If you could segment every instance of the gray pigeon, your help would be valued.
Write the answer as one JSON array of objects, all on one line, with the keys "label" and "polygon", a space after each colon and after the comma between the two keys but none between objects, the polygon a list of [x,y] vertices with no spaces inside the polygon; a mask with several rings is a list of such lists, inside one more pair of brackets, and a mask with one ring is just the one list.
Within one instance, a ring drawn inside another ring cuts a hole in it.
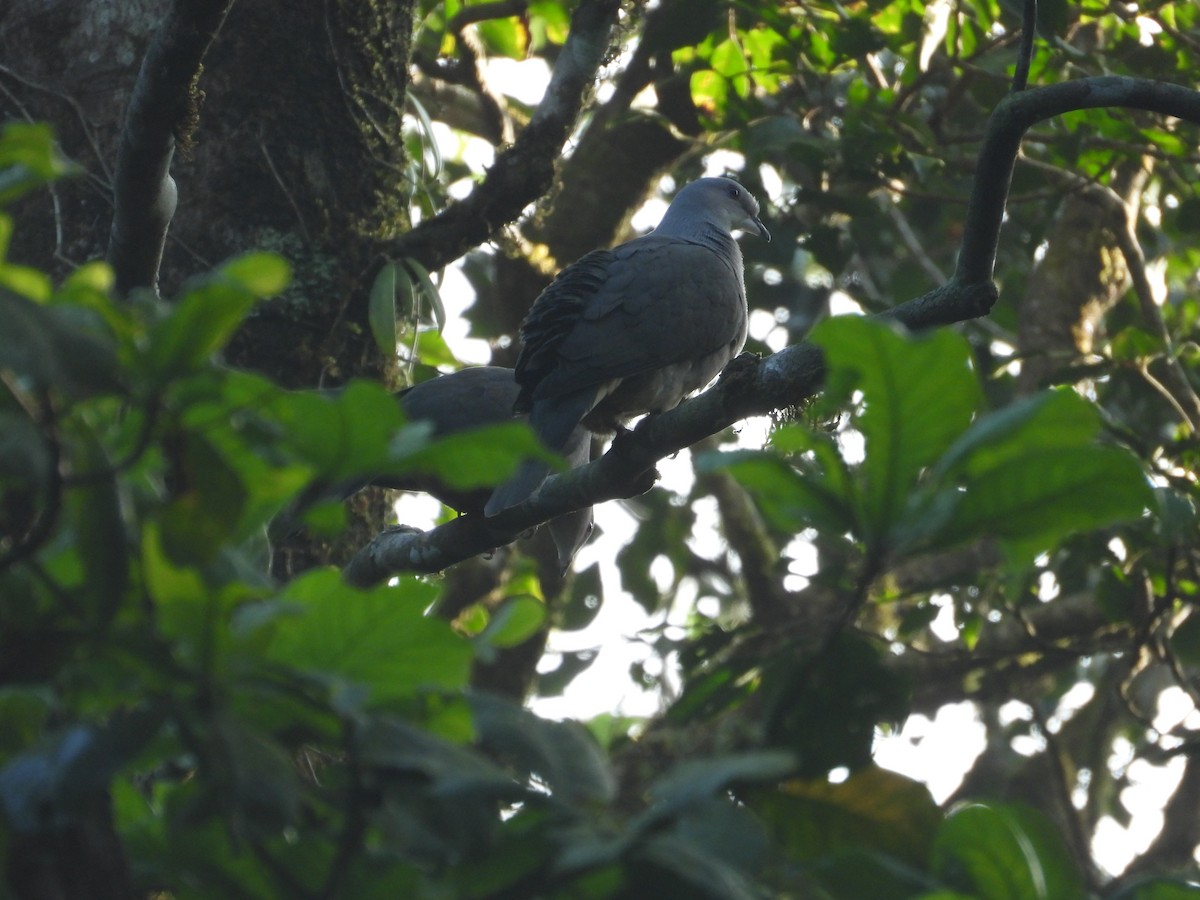
[{"label": "gray pigeon", "polygon": [[[512,369],[479,365],[425,381],[401,393],[399,403],[409,421],[430,421],[433,436],[439,438],[476,428],[511,421],[519,390]],[[376,479],[373,483],[383,487],[427,492],[461,513],[480,514],[491,492],[488,488],[472,491],[458,491],[431,478],[410,477],[403,479]],[[560,571],[565,573],[578,549],[586,542],[593,529],[593,508],[587,507],[555,518],[547,526],[556,547]],[[591,437],[584,428],[574,428],[558,450],[572,469],[590,461]]]},{"label": "gray pigeon", "polygon": [[[521,326],[522,348],[515,371],[520,390],[514,410],[529,414],[531,427],[546,447],[563,454],[579,424],[600,435],[617,431],[632,416],[674,408],[687,395],[705,386],[741,351],[748,331],[742,255],[731,233],[740,228],[771,239],[759,218],[759,203],[746,189],[731,179],[710,177],[691,182],[678,193],[655,231],[609,250],[593,251],[562,271],[537,299]],[[490,517],[523,501],[539,487],[550,471],[544,463],[529,461],[493,493],[484,510]]]}]

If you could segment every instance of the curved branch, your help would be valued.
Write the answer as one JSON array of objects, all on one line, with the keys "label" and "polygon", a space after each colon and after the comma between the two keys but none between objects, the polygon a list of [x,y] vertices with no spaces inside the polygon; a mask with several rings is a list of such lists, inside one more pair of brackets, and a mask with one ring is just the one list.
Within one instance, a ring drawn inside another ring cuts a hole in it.
[{"label": "curved branch", "polygon": [[[400,571],[432,572],[509,542],[533,526],[574,509],[643,492],[657,462],[745,418],[797,405],[820,389],[826,369],[819,348],[804,341],[761,359],[746,353],[731,363],[713,388],[667,412],[644,418],[635,430],[618,438],[607,454],[587,465],[550,478],[526,501],[494,518],[466,516],[423,533],[389,531],[376,538],[351,561],[344,574],[353,583],[372,584]],[[992,275],[1008,187],[1022,135],[1033,124],[1056,115],[1080,109],[1113,106],[1145,109],[1200,123],[1200,94],[1175,85],[1120,77],[1099,77],[1034,89],[1007,96],[991,116],[970,199],[964,242],[955,274],[948,283],[880,315],[916,331],[987,316],[998,296]]]},{"label": "curved branch", "polygon": [[1020,42],[1011,90],[1015,93],[1026,89],[1030,66],[1032,60],[1035,40],[1038,9],[1037,0],[1025,0],[1023,12],[1023,22]]},{"label": "curved branch", "polygon": [[1115,76],[1099,76],[1045,86],[1007,95],[997,106],[990,117],[977,165],[975,182],[968,208],[963,241],[954,279],[962,283],[991,282],[1001,225],[1016,157],[1022,137],[1028,129],[1039,122],[1073,111],[1107,107],[1134,108],[1163,114],[1200,124],[1200,93],[1169,83]]},{"label": "curved branch", "polygon": [[198,116],[196,83],[202,70],[202,61],[234,0],[177,0],[172,3],[145,56],[133,92],[121,136],[115,180],[114,212],[107,259],[114,271],[116,291],[121,296],[138,287],[156,290],[165,237],[176,207],[177,192],[170,168],[177,140],[185,144]]},{"label": "curved branch", "polygon": [[422,222],[399,240],[395,253],[416,259],[430,270],[439,269],[486,240],[498,229],[516,219],[524,208],[549,190],[562,148],[577,121],[587,90],[592,84],[604,56],[619,6],[619,0],[583,0],[572,19],[569,35],[556,62],[547,90],[528,124],[511,147],[500,153],[481,184],[467,198],[453,203],[436,216]]}]

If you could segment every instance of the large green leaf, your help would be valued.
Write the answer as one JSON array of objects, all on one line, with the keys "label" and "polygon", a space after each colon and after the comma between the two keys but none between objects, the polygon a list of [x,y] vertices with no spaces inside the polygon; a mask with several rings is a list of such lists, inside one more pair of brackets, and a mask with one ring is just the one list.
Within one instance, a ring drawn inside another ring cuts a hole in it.
[{"label": "large green leaf", "polygon": [[801,860],[815,860],[850,849],[867,850],[885,854],[918,866],[924,866],[943,816],[926,786],[902,775],[870,765],[837,784],[821,779],[788,781],[776,791],[754,793],[750,802],[753,809],[768,822],[776,840],[789,856]]},{"label": "large green leaf", "polygon": [[41,431],[25,412],[0,412],[0,489],[15,488],[38,496],[49,485],[53,470],[52,448],[46,440]]},{"label": "large green leaf", "polygon": [[368,308],[368,322],[377,346],[387,357],[394,357],[397,349],[397,305],[396,298],[399,278],[404,274],[397,263],[388,261],[378,272],[369,293]]},{"label": "large green leaf", "polygon": [[638,863],[650,865],[650,870],[638,868],[635,876],[639,885],[639,896],[689,897],[698,900],[755,900],[760,896],[744,872],[700,846],[675,835],[667,834],[654,836],[644,844],[637,846],[632,854]]},{"label": "large green leaf", "polygon": [[487,625],[475,640],[491,648],[511,648],[523,643],[539,631],[546,619],[547,614],[545,604],[527,593],[504,599],[491,613]]},{"label": "large green leaf", "polygon": [[151,331],[145,364],[150,377],[163,379],[191,371],[224,346],[257,300],[278,293],[288,283],[288,269],[285,261],[269,254],[256,253],[234,259],[212,273],[196,280],[166,318]]},{"label": "large green leaf", "polygon": [[107,454],[94,432],[80,428],[74,436],[78,446],[76,464],[84,482],[68,493],[68,504],[86,580],[80,590],[91,597],[94,616],[93,625],[107,622],[115,612],[124,598],[130,575],[129,537],[122,512],[120,491]]},{"label": "large green leaf", "polygon": [[534,777],[548,788],[552,796],[566,804],[596,803],[610,800],[615,792],[615,781],[603,753],[589,732],[579,723],[547,720],[503,698],[476,693],[470,699],[480,743],[484,750],[508,761],[524,780]]},{"label": "large green leaf", "polygon": [[991,536],[1004,540],[1018,556],[1025,556],[1049,549],[1068,535],[1140,517],[1145,509],[1154,507],[1155,497],[1138,461],[1128,452],[1108,446],[1081,446],[1055,449],[1035,450],[1007,459],[967,480],[944,530],[945,541],[956,542],[980,536]]},{"label": "large green leaf", "polygon": [[1041,392],[1019,400],[1001,409],[982,416],[963,433],[937,462],[935,473],[940,477],[952,477],[959,474],[973,475],[988,470],[1031,451],[1059,449],[1089,445],[1099,431],[1100,419],[1097,408],[1072,390],[1054,390]]},{"label": "large green leaf", "polygon": [[11,121],[5,123],[0,134],[0,204],[7,204],[29,191],[62,177],[82,173],[83,168],[63,156],[58,147],[52,129],[46,124]]},{"label": "large green leaf", "polygon": [[164,550],[177,565],[199,565],[212,561],[233,534],[241,516],[246,502],[246,490],[239,475],[204,435],[196,432],[187,432],[173,440],[174,446],[172,479],[175,485],[174,497],[162,511],[159,519]]},{"label": "large green leaf", "polygon": [[429,444],[429,428],[422,423],[403,428],[403,416],[392,394],[376,383],[355,379],[340,393],[299,392],[291,395],[277,407],[276,413],[286,433],[284,439],[302,459],[312,465],[323,479],[332,482],[364,475],[377,475],[388,471],[395,457],[419,452]]},{"label": "large green leaf", "polygon": [[853,498],[839,492],[839,488],[847,483],[843,464],[838,457],[835,477],[828,477],[814,467],[802,473],[775,453],[744,450],[725,452],[709,452],[698,454],[695,463],[697,472],[702,473],[724,468],[752,494],[765,517],[777,528],[785,532],[794,532],[809,526],[837,533],[852,530],[855,524]]},{"label": "large green leaf", "polygon": [[985,900],[1082,900],[1085,894],[1082,878],[1075,865],[1073,855],[1053,826],[1035,810],[1013,805],[989,805],[974,803],[951,812],[941,827],[933,845],[932,870],[951,887]]},{"label": "large green leaf", "polygon": [[908,712],[908,683],[883,664],[878,648],[862,638],[842,634],[824,648],[806,653],[794,645],[784,647],[774,658],[762,664],[760,694],[767,739],[774,745],[791,749],[797,757],[799,776],[813,778],[822,777],[835,767],[847,767],[854,771],[870,764],[876,729],[880,723],[901,720]]},{"label": "large green leaf", "polygon": [[430,791],[444,798],[483,797],[511,802],[523,796],[526,790],[504,769],[475,750],[443,739],[400,719],[389,716],[377,716],[370,719],[356,732],[355,739],[359,762],[378,769],[410,775],[415,774],[427,780]]},{"label": "large green leaf", "polygon": [[436,476],[443,483],[459,489],[467,489],[498,484],[513,472],[522,460],[535,457],[563,465],[560,457],[546,450],[524,423],[513,423],[486,427],[449,435],[420,446],[413,446],[407,430],[392,443],[391,457],[379,473],[401,475],[417,472]]},{"label": "large green leaf", "polygon": [[360,592],[344,584],[335,571],[319,570],[305,574],[288,585],[279,598],[294,605],[295,615],[278,617],[271,622],[274,631],[265,653],[269,659],[327,678],[333,691],[368,689],[371,704],[406,697],[426,688],[454,689],[465,686],[472,657],[471,647],[454,633],[446,622],[423,614],[436,597],[437,588],[413,578],[402,579],[399,584]]},{"label": "large green leaf", "polygon": [[833,380],[844,379],[849,372],[862,394],[862,410],[855,423],[865,438],[865,458],[862,465],[861,526],[868,541],[886,539],[902,517],[907,496],[915,486],[922,469],[937,460],[969,424],[982,396],[970,363],[969,347],[964,339],[946,330],[918,339],[909,339],[884,323],[847,316],[825,320],[814,332],[812,339],[823,347]]},{"label": "large green leaf", "polygon": [[60,391],[72,396],[88,396],[119,389],[116,352],[112,337],[104,323],[92,310],[73,305],[43,305],[0,288],[0,319],[5,323],[0,332],[0,369],[7,370],[36,386]]},{"label": "large green leaf", "polygon": [[653,806],[638,820],[638,828],[674,815],[682,810],[707,800],[734,785],[776,781],[793,772],[796,766],[795,756],[789,752],[774,750],[725,755],[685,761],[674,767],[650,786],[649,794]]}]

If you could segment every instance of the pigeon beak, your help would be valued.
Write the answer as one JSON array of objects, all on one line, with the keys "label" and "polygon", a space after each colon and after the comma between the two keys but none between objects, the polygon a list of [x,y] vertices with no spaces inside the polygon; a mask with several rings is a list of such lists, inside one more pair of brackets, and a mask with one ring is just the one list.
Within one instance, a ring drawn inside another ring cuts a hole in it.
[{"label": "pigeon beak", "polygon": [[752,232],[763,238],[769,243],[771,239],[770,233],[757,216],[748,216],[739,223],[738,227],[748,232]]}]

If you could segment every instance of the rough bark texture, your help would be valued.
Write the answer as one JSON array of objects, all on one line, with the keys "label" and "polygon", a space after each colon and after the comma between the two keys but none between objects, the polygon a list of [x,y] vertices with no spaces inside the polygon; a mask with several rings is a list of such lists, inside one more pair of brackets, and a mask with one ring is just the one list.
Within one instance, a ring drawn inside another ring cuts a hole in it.
[{"label": "rough bark texture", "polygon": [[[356,375],[390,383],[393,364],[379,353],[367,326],[366,299],[384,247],[406,228],[411,186],[403,180],[403,127],[413,4],[349,0],[333,3],[305,0],[295,3],[236,3],[209,53],[198,84],[198,122],[171,169],[179,193],[179,211],[171,225],[159,282],[169,298],[189,276],[236,254],[256,249],[280,252],[293,266],[293,283],[285,294],[260,306],[227,350],[227,361],[263,372],[287,388],[337,385]],[[113,168],[120,129],[141,59],[166,9],[163,3],[106,4],[17,2],[0,15],[0,45],[3,116],[55,121],[65,153],[85,165],[89,176],[57,187],[58,209],[39,194],[16,211],[23,223],[12,258],[37,265],[76,263],[103,255],[112,213]],[[336,547],[305,543],[285,549],[272,568],[283,575],[315,563],[340,559],[380,528],[387,505],[377,492],[356,500],[351,527]],[[56,214],[64,230],[57,240]]]},{"label": "rough bark texture", "polygon": [[[1091,352],[1097,330],[1103,328],[1103,317],[1122,296],[1130,277],[1114,236],[1124,225],[1114,214],[1084,194],[1067,194],[1047,236],[1048,250],[1034,271],[1019,311],[1019,337],[1023,362],[1019,384],[1025,392],[1033,391],[1053,380],[1054,375]],[[1143,179],[1126,171],[1115,186],[1131,208],[1136,208]]]}]

